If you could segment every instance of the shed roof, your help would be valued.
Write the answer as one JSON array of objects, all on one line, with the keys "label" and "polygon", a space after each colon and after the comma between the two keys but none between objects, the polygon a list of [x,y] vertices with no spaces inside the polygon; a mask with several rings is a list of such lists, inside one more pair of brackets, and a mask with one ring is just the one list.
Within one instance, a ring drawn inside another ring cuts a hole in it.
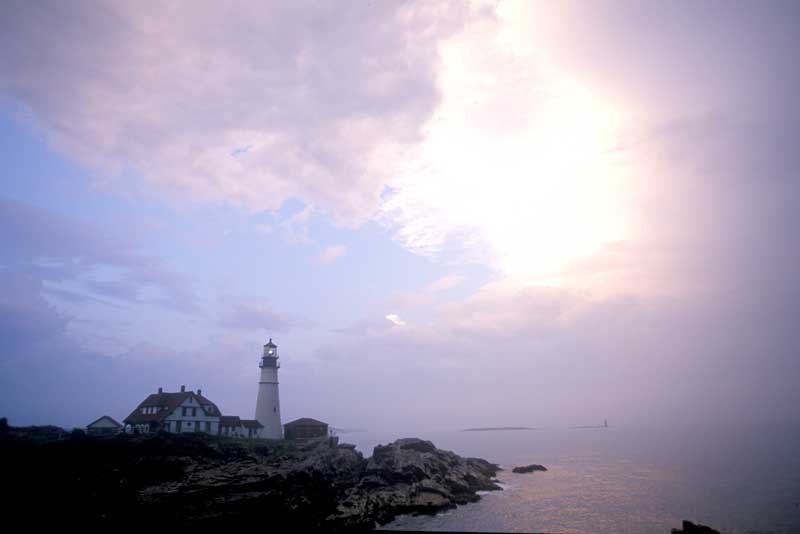
[{"label": "shed roof", "polygon": [[107,419],[112,422],[115,426],[120,427],[124,426],[123,425],[111,417],[106,415],[104,415],[87,425],[87,427],[90,427],[98,423],[103,419]]},{"label": "shed roof", "polygon": [[262,428],[265,426],[256,420],[241,420],[242,425],[246,428]]},{"label": "shed roof", "polygon": [[328,424],[314,419],[313,418],[303,417],[290,422],[285,424],[284,426],[303,426],[307,425],[322,426],[328,426]]}]

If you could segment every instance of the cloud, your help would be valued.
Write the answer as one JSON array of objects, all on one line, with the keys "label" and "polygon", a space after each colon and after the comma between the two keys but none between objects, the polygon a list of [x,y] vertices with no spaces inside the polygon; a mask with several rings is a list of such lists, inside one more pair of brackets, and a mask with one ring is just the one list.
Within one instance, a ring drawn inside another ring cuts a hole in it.
[{"label": "cloud", "polygon": [[800,158],[787,144],[797,131],[795,123],[779,121],[746,121],[718,115],[676,120],[643,129],[630,136],[628,149],[644,162],[642,170],[650,178],[639,185],[639,213],[636,233],[631,239],[612,244],[565,269],[564,278],[574,285],[598,288],[605,286],[614,291],[687,296],[727,294],[774,294],[795,286],[798,274],[791,266],[800,262],[800,251],[787,229],[800,224],[792,199],[800,196],[800,185],[792,176],[800,166]]},{"label": "cloud", "polygon": [[333,245],[325,248],[318,256],[317,261],[322,264],[328,264],[332,263],[341,257],[344,256],[347,250],[347,246],[343,245]]},{"label": "cloud", "polygon": [[399,315],[393,314],[388,314],[385,318],[389,321],[395,325],[400,326],[406,326],[407,323],[398,316]]},{"label": "cloud", "polygon": [[0,337],[3,341],[0,357],[25,357],[25,353],[15,351],[18,345],[29,342],[33,345],[47,346],[51,339],[60,335],[68,324],[70,318],[57,310],[42,297],[42,282],[31,274],[2,267],[0,271]]},{"label": "cloud", "polygon": [[269,305],[251,302],[231,302],[226,305],[227,309],[219,321],[220,325],[224,327],[251,331],[260,329],[277,332],[287,332],[294,328],[309,328],[312,323],[307,319],[293,316],[275,311]]},{"label": "cloud", "polygon": [[[4,2],[0,19],[0,89],[23,107],[56,147],[99,172],[96,180],[129,192],[139,187],[171,196],[174,202],[222,201],[253,210],[275,210],[289,199],[300,198],[305,210],[270,228],[297,242],[311,242],[308,220],[319,211],[348,226],[378,216],[409,250],[449,262],[480,261],[498,271],[497,279],[466,298],[437,304],[434,295],[458,284],[457,275],[431,282],[406,302],[430,308],[431,321],[403,324],[404,307],[342,329],[350,337],[319,346],[292,395],[318,407],[322,419],[372,425],[580,424],[606,417],[634,422],[731,421],[797,418],[800,340],[797,331],[800,249],[793,229],[800,228],[796,104],[800,77],[787,50],[796,49],[796,15],[783,8],[744,11],[707,4],[688,10],[671,5],[627,5],[507,2],[479,12],[459,3],[234,6],[220,18],[218,4],[162,5]],[[98,397],[126,406],[138,401],[154,375],[173,383],[215,381],[214,389],[226,387],[214,372],[249,373],[250,349],[234,340],[217,340],[201,351],[210,364],[196,367],[177,362],[191,353],[142,345],[114,364],[66,338],[64,331],[76,319],[49,305],[44,295],[191,308],[197,301],[190,281],[125,238],[10,201],[0,200],[0,256],[2,260],[0,405],[51,422],[67,412],[53,399],[69,399],[69,411],[96,418],[96,406],[74,392],[100,386]],[[234,331],[301,328],[305,321],[256,300],[223,301],[218,324]],[[137,353],[167,364],[157,368],[135,362]],[[232,378],[231,389],[254,383]]]},{"label": "cloud", "polygon": [[82,427],[104,413],[121,421],[141,400],[161,386],[175,392],[182,383],[193,389],[199,388],[220,406],[224,413],[245,416],[252,413],[257,389],[259,347],[235,335],[211,336],[192,350],[178,350],[148,342],[141,342],[119,353],[102,353],[91,349],[68,333],[69,324],[82,320],[55,307],[44,298],[46,289],[35,273],[2,268],[0,274],[0,406],[12,425],[51,424]]},{"label": "cloud", "polygon": [[413,147],[382,207],[383,219],[404,246],[425,256],[487,263],[504,275],[548,274],[576,258],[592,252],[607,242],[627,236],[630,207],[625,200],[626,165],[613,150],[627,121],[625,110],[619,103],[604,97],[549,64],[547,50],[531,45],[530,20],[516,18],[514,4],[500,4],[494,18],[472,19],[464,28],[441,44],[442,65],[437,77],[443,100],[425,125],[421,141]]},{"label": "cloud", "polygon": [[[82,294],[89,298],[102,297],[100,301],[107,299],[128,304],[153,305],[187,313],[197,313],[199,308],[192,284],[187,277],[165,266],[161,260],[140,250],[137,241],[122,228],[102,228],[57,215],[45,210],[0,197],[0,224],[5,230],[0,236],[0,265],[27,272],[50,284],[44,287],[44,291],[50,291],[55,297]],[[74,288],[59,287],[58,284],[67,284]]]},{"label": "cloud", "polygon": [[386,304],[391,307],[397,309],[408,309],[413,308],[422,309],[432,307],[440,294],[463,283],[465,277],[458,275],[447,275],[432,282],[417,291],[396,293],[387,299]]},{"label": "cloud", "polygon": [[339,334],[344,334],[352,336],[362,336],[375,334],[392,327],[391,320],[388,324],[385,318],[368,317],[357,321],[345,327],[332,330],[332,332]]},{"label": "cloud", "polygon": [[465,277],[460,275],[448,275],[436,280],[428,285],[424,290],[426,292],[434,292],[445,291],[461,284],[465,279]]},{"label": "cloud", "polygon": [[[599,297],[580,291],[555,288],[520,287],[512,282],[486,285],[477,295],[439,307],[429,325],[365,330],[361,335],[320,347],[315,367],[321,377],[350,393],[347,399],[320,383],[319,396],[338,399],[337,411],[349,413],[361,424],[374,427],[413,424],[417,428],[518,424],[566,426],[601,421],[605,416],[624,424],[646,424],[654,419],[676,423],[797,418],[791,407],[800,399],[791,379],[800,371],[794,353],[800,346],[791,326],[800,311],[794,296],[766,297],[753,290],[748,298],[729,294],[707,301],[635,295]],[[365,398],[382,399],[380,414],[363,407]],[[397,393],[399,405],[391,402],[393,392]]]},{"label": "cloud", "polygon": [[[140,187],[170,195],[176,201],[223,201],[254,210],[275,210],[289,199],[300,199],[309,213],[323,212],[341,224],[354,226],[374,217],[384,222],[410,251],[451,261],[478,261],[513,276],[546,275],[603,251],[609,242],[633,241],[642,215],[638,189],[671,177],[650,175],[643,155],[630,145],[620,150],[629,133],[714,112],[725,116],[793,121],[797,118],[791,98],[800,81],[783,52],[796,38],[785,7],[748,14],[732,8],[720,11],[720,24],[700,32],[694,21],[707,18],[716,7],[700,6],[688,11],[668,5],[658,7],[659,17],[645,17],[642,5],[609,10],[607,4],[506,2],[496,5],[436,2],[338,5],[232,5],[221,18],[217,3],[178,4],[167,10],[136,4],[80,4],[5,2],[0,20],[0,89],[25,109],[54,145],[98,171],[98,178],[126,191]],[[287,240],[313,242],[302,220],[286,227]],[[784,74],[782,84],[771,84],[775,72]],[[724,65],[708,77],[709,64]],[[131,176],[141,177],[136,186],[125,181]],[[626,76],[618,76],[618,65],[625,64]]]},{"label": "cloud", "polygon": [[176,201],[222,201],[254,210],[276,210],[289,198],[297,197],[343,224],[356,224],[374,213],[390,173],[389,159],[417,140],[419,128],[439,99],[435,78],[437,42],[460,27],[471,9],[462,2],[306,4],[302,3],[228,4],[223,10],[214,2],[176,3],[168,9],[140,4],[80,4],[5,2],[0,22],[0,45],[5,51],[0,60],[0,89],[24,106],[56,147],[98,171],[98,179],[128,191],[137,187],[122,181],[133,174],[142,177],[141,185],[169,195]]}]

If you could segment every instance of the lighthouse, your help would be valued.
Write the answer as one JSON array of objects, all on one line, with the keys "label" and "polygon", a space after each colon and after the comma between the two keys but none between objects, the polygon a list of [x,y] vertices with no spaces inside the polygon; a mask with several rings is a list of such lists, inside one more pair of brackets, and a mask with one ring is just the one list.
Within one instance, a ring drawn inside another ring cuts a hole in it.
[{"label": "lighthouse", "polygon": [[263,355],[259,364],[261,370],[256,408],[255,419],[263,425],[260,436],[264,438],[275,439],[281,439],[283,434],[281,422],[279,396],[278,371],[279,365],[278,361],[277,346],[270,339],[263,349]]}]

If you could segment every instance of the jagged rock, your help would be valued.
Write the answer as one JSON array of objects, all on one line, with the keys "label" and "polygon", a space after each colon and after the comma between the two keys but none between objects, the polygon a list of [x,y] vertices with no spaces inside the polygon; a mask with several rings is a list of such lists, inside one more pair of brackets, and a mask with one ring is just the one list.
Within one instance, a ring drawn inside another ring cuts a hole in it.
[{"label": "jagged rock", "polygon": [[516,467],[512,469],[512,473],[530,473],[536,471],[548,471],[544,466],[537,464],[529,464],[531,465]]},{"label": "jagged rock", "polygon": [[682,529],[673,528],[671,531],[672,534],[720,534],[720,532],[705,525],[699,524],[695,524],[692,522],[687,520],[683,520],[682,525]]},{"label": "jagged rock", "polygon": [[374,523],[385,524],[400,514],[415,513],[431,513],[478,500],[477,490],[501,490],[493,478],[499,470],[498,466],[481,459],[461,457],[452,452],[438,449],[431,442],[413,438],[399,439],[388,445],[375,447],[372,456],[368,461],[363,476],[357,485],[350,489],[329,519],[340,528],[362,527]]}]

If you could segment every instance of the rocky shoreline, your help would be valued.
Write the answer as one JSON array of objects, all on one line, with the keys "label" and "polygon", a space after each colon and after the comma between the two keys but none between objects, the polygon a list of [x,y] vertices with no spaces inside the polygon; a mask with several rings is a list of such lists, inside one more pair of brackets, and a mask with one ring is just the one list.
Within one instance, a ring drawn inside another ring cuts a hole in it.
[{"label": "rocky shoreline", "polygon": [[[501,468],[483,459],[463,457],[435,447],[432,442],[410,437],[375,447],[372,457],[366,458],[353,446],[325,440],[302,444],[279,441],[250,442],[199,435],[164,434],[145,436],[86,437],[79,434],[43,439],[13,429],[0,436],[0,467],[4,475],[5,493],[13,495],[6,509],[47,520],[73,518],[83,523],[122,523],[145,517],[148,523],[233,524],[264,524],[325,531],[365,531],[389,522],[400,514],[433,513],[480,499],[479,491],[501,490],[494,478]],[[47,502],[48,516],[42,517],[40,503]]]}]

